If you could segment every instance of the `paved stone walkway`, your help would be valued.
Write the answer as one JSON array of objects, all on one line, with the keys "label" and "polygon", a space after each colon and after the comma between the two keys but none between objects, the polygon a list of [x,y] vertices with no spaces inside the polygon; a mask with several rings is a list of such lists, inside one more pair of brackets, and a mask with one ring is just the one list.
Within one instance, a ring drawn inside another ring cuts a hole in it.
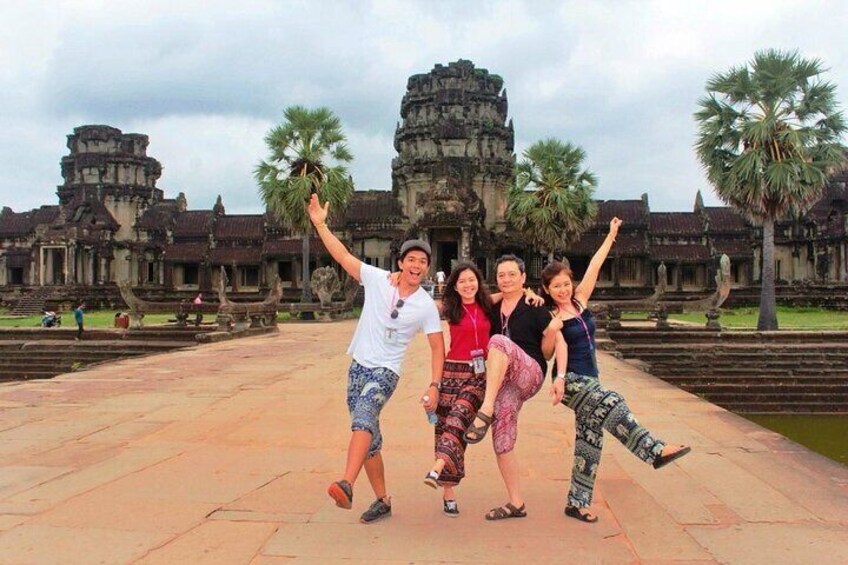
[{"label": "paved stone walkway", "polygon": [[420,481],[432,458],[431,433],[417,399],[429,381],[427,341],[420,336],[409,353],[398,390],[384,412],[385,454],[395,516],[383,523],[360,525],[357,517],[373,499],[364,474],[357,486],[353,512],[336,508],[325,494],[326,485],[342,471],[349,436],[345,403],[346,349],[354,322],[282,325],[281,333],[123,361],[46,381],[0,384],[0,563],[279,563],[380,562],[529,563],[552,562],[609,563],[848,563],[848,469],[602,353],[599,360],[605,384],[622,392],[641,421],[664,439],[692,444],[694,453],[658,472],[643,464],[608,435],[596,495],[599,524],[586,525],[562,516],[573,443],[572,412],[549,405],[546,386],[523,410],[518,444],[529,517],[492,524],[481,519],[485,510],[506,500],[489,441],[470,448],[467,482],[459,489],[460,518],[443,517],[439,495]]}]

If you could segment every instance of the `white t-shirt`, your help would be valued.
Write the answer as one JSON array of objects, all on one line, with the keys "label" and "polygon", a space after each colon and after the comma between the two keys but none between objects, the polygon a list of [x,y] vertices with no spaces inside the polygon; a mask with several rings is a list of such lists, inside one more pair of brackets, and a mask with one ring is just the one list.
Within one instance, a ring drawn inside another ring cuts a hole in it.
[{"label": "white t-shirt", "polygon": [[436,274],[436,279],[438,284],[443,284],[445,281],[446,276],[444,272],[440,270]]},{"label": "white t-shirt", "polygon": [[404,300],[404,305],[398,309],[398,317],[393,320],[390,316],[399,298],[398,289],[390,284],[387,271],[363,263],[361,267],[360,280],[365,292],[364,306],[352,340],[347,351],[357,363],[368,368],[385,367],[399,374],[401,365],[408,345],[419,330],[429,334],[442,331],[440,317],[434,301],[424,289],[419,287],[414,293]]}]

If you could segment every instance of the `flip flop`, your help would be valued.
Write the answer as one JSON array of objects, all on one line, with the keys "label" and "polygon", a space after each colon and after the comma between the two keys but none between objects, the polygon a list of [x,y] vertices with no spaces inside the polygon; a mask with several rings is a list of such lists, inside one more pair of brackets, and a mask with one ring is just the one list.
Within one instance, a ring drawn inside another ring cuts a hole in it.
[{"label": "flip flop", "polygon": [[679,458],[691,452],[691,448],[688,446],[683,446],[677,451],[671,454],[665,456],[661,455],[654,460],[653,466],[655,469],[659,469]]},{"label": "flip flop", "polygon": [[[489,428],[494,421],[493,417],[479,411],[478,411],[475,417],[483,421],[485,425],[478,427],[472,423],[464,434],[465,441],[470,444],[474,444],[478,443],[484,439],[487,433]],[[474,437],[470,437],[469,434],[474,434]]]}]

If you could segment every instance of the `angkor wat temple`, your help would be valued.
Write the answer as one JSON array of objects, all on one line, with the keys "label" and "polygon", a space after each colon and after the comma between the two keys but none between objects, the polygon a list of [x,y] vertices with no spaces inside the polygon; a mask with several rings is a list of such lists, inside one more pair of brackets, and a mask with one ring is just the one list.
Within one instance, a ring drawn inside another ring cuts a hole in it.
[{"label": "angkor wat temple", "polygon": [[[21,213],[4,206],[0,218],[0,293],[24,293],[43,286],[71,296],[113,286],[117,280],[130,280],[138,290],[162,293],[213,289],[224,266],[233,291],[262,292],[278,274],[291,294],[300,287],[301,237],[269,214],[228,215],[220,198],[211,210],[190,209],[184,192],[171,199],[157,185],[162,169],[157,159],[147,155],[148,137],[97,124],[75,128],[68,140],[69,153],[60,160],[63,183],[57,188],[58,203]],[[358,257],[382,268],[392,266],[399,243],[412,234],[430,241],[434,251],[434,268],[448,271],[455,260],[473,260],[491,276],[495,257],[509,251],[525,257],[531,279],[538,277],[545,259],[510,230],[504,218],[507,191],[513,181],[514,132],[502,78],[461,60],[409,79],[395,136],[391,191],[357,191],[345,214],[333,227]],[[665,263],[670,290],[703,292],[713,284],[713,274],[722,253],[730,256],[735,286],[757,285],[760,271],[760,233],[731,208],[704,206],[699,193],[690,212],[651,212],[647,194],[632,200],[601,200],[595,225],[566,254],[579,278],[604,235],[612,215],[625,220],[619,239],[602,273],[601,283],[612,294],[637,294],[654,286],[658,264]],[[776,276],[781,281],[848,282],[848,175],[833,176],[820,201],[802,218],[776,226]],[[329,258],[317,237],[311,243],[314,265],[328,264]]]}]

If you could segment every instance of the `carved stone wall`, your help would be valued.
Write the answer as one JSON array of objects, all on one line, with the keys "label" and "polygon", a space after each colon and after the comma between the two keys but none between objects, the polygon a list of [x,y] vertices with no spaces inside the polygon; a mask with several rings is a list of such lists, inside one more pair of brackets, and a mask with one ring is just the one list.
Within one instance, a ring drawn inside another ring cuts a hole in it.
[{"label": "carved stone wall", "polygon": [[511,182],[515,160],[513,152],[514,133],[511,121],[507,123],[507,97],[501,77],[475,67],[471,61],[460,60],[447,66],[437,65],[430,73],[411,76],[401,104],[402,123],[398,125],[395,136],[395,147],[399,154],[392,162],[393,191],[414,228],[469,226],[483,224],[487,230],[503,229],[506,193]]}]

